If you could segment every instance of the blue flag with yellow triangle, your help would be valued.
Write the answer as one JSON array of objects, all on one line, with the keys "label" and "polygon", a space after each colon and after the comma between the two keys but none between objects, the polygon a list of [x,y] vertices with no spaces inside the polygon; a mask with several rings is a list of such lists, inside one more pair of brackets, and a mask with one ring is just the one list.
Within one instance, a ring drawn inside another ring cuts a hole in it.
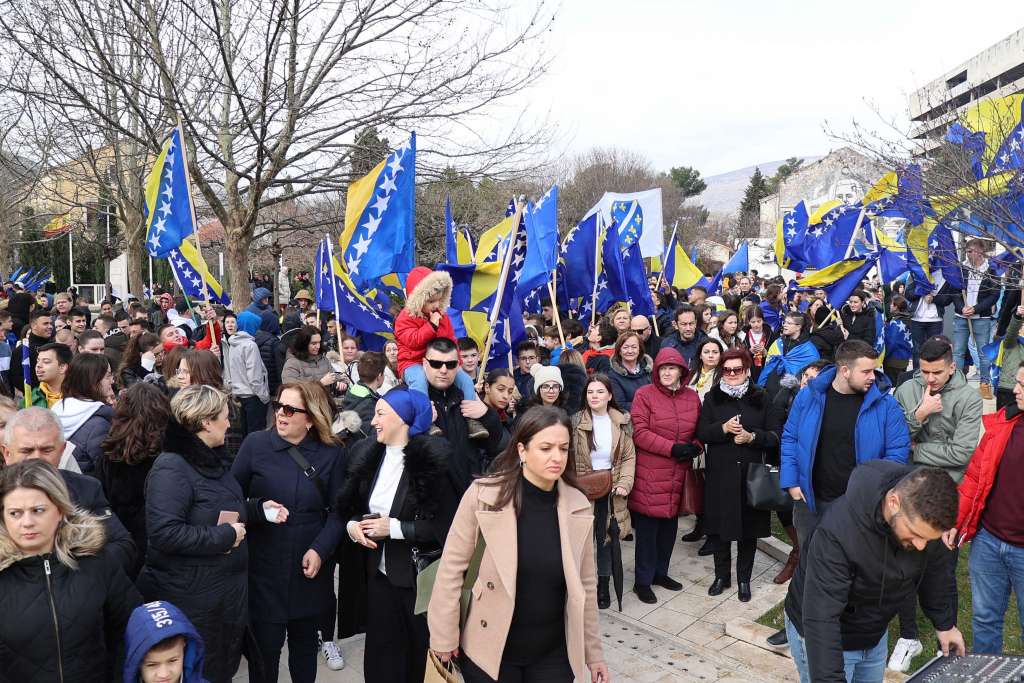
[{"label": "blue flag with yellow triangle", "polygon": [[144,209],[147,230],[146,243],[150,256],[157,258],[166,258],[171,251],[179,248],[185,238],[194,232],[195,228],[190,205],[186,165],[184,159],[180,129],[176,128],[167,139],[146,181]]}]

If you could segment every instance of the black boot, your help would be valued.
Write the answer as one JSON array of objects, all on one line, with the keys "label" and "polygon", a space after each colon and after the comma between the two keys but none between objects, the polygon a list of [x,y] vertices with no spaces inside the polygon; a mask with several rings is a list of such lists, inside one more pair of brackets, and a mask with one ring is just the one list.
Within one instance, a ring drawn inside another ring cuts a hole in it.
[{"label": "black boot", "polygon": [[751,589],[749,581],[738,581],[738,598],[740,602],[749,602],[751,599]]},{"label": "black boot", "polygon": [[731,582],[727,579],[716,578],[709,588],[708,593],[709,596],[717,596],[722,594],[724,590],[731,587]]},{"label": "black boot", "polygon": [[686,542],[696,542],[700,540],[704,537],[703,526],[703,515],[696,515],[695,525],[691,531],[681,537],[681,541]]},{"label": "black boot", "polygon": [[610,577],[606,576],[599,576],[597,586],[597,603],[599,609],[608,609],[611,604],[611,600],[609,588],[609,581]]},{"label": "black boot", "polygon": [[718,546],[718,542],[716,538],[712,536],[708,536],[704,543],[698,551],[698,556],[708,556],[714,554]]},{"label": "black boot", "polygon": [[784,627],[767,638],[765,642],[774,647],[780,647],[788,644],[788,636]]}]

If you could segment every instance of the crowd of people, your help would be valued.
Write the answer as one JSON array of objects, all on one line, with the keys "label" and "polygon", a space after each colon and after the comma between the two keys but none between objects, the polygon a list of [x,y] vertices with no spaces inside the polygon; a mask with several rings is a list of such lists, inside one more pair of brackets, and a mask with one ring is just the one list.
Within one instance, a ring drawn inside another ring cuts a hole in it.
[{"label": "crowd of people", "polygon": [[[715,560],[708,595],[721,595],[735,584],[738,601],[750,602],[757,540],[769,536],[775,513],[793,548],[773,582],[788,585],[786,627],[768,640],[790,646],[801,681],[881,681],[885,666],[905,672],[922,647],[916,619],[918,604],[933,624],[944,652],[966,651],[957,624],[956,564],[962,544],[969,541],[974,652],[1000,653],[1009,592],[1021,596],[1019,561],[1024,552],[1018,483],[1024,479],[1024,352],[1017,338],[1024,315],[1019,297],[984,267],[984,244],[970,243],[963,290],[953,291],[939,279],[923,296],[912,281],[883,286],[868,281],[835,311],[823,291],[791,293],[785,282],[735,272],[715,297],[699,285],[681,293],[651,279],[656,316],[634,316],[624,304],[582,321],[544,301],[506,366],[486,371],[477,340],[457,337],[448,312],[453,284],[446,273],[419,267],[410,273],[392,339],[378,346],[317,311],[307,289],[278,311],[267,287],[254,287],[251,304],[237,312],[157,291],[149,302],[104,300],[96,312],[66,293],[38,296],[7,282],[0,304],[0,411],[4,454],[0,480],[0,610],[19,617],[0,624],[0,681],[231,681],[245,657],[251,681],[276,681],[285,644],[291,681],[313,682],[320,659],[335,671],[346,666],[338,641],[365,632],[364,676],[371,683],[420,681],[428,666],[458,664],[466,682],[611,680],[598,633],[599,612],[612,606],[612,577],[621,572],[622,542],[633,541],[635,599],[652,605],[684,587],[670,572],[682,517],[693,523],[681,538]],[[792,504],[752,500],[751,475],[765,470]],[[1006,337],[995,366],[983,350],[996,333]],[[898,617],[901,637],[889,656],[886,629]],[[953,307],[952,339],[942,336],[945,308]],[[980,373],[977,389],[967,379],[968,363]],[[982,415],[992,397],[999,411]]]}]

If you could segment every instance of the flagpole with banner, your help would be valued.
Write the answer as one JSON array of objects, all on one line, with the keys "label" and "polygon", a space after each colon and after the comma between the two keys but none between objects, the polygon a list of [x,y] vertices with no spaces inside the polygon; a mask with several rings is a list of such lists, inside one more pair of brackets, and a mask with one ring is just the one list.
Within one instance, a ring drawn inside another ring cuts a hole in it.
[{"label": "flagpole with banner", "polygon": [[595,240],[594,282],[592,294],[591,311],[591,321],[590,326],[593,327],[596,322],[597,284],[599,277],[598,273],[600,264],[602,233],[602,229],[604,221],[603,214],[599,212],[597,216],[597,237]]},{"label": "flagpole with banner", "polygon": [[[660,287],[664,279],[666,268],[671,250],[675,249],[675,243],[677,236],[678,221],[675,221],[672,232],[665,251],[662,256],[661,263],[661,271],[659,274],[658,280],[655,286],[655,292],[658,292],[659,298],[661,297],[660,291]],[[660,331],[657,322],[657,314],[651,316],[651,321],[653,325],[655,334],[660,337]]]},{"label": "flagpole with banner", "polygon": [[523,202],[515,201],[516,207],[511,228],[505,249],[502,255],[502,266],[499,276],[494,305],[489,321],[490,327],[484,349],[481,357],[486,367],[496,331],[495,327],[499,316],[511,264],[511,256],[514,250],[516,236],[518,231],[523,212]]},{"label": "flagpole with banner", "polygon": [[334,285],[335,281],[334,259],[330,235],[324,235],[327,243],[327,248],[332,287],[333,299],[335,312],[337,349],[340,355],[342,347],[340,308],[338,300],[337,289]]},{"label": "flagpole with banner", "polygon": [[548,285],[549,297],[553,311],[553,315],[559,335],[561,344],[564,348],[566,342],[560,318],[560,314],[558,309],[556,292],[557,290],[557,266],[552,272],[552,278]]},{"label": "flagpole with banner", "polygon": [[[181,147],[181,155],[186,185],[188,189],[187,196],[193,227],[193,238],[200,261],[205,265],[205,261],[202,256],[201,243],[198,232],[199,227],[197,222],[193,196],[193,192],[188,165],[188,154],[181,116],[178,114],[177,125]],[[206,276],[207,267],[203,267],[199,270],[202,281],[205,307],[210,307],[209,288]],[[218,345],[213,321],[206,321],[212,345]],[[201,311],[200,322],[204,315]]]}]

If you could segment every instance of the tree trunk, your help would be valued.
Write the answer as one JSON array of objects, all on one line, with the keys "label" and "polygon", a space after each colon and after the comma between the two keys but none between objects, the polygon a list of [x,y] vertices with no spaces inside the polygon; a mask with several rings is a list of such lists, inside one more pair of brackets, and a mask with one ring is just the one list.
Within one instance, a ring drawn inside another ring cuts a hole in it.
[{"label": "tree trunk", "polygon": [[237,218],[229,212],[227,222],[224,226],[226,239],[226,268],[230,284],[230,294],[232,301],[232,310],[239,312],[249,305],[252,291],[249,281],[249,250],[251,239],[251,233],[247,234],[237,223]]},{"label": "tree trunk", "polygon": [[130,292],[141,299],[148,284],[148,254],[144,246],[145,235],[141,228],[143,219],[141,214],[130,202],[121,202],[119,206],[119,216],[125,229],[125,250],[127,254],[128,283]]}]

